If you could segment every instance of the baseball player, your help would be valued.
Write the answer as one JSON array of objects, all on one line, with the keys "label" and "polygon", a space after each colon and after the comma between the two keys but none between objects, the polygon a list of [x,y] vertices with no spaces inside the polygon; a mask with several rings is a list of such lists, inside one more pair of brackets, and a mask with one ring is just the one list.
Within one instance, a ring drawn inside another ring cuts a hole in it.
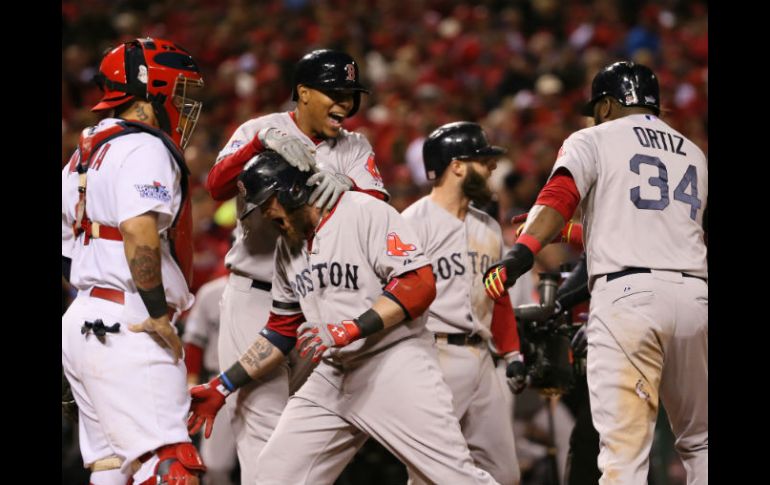
[{"label": "baseball player", "polygon": [[430,264],[409,224],[392,207],[375,198],[353,191],[345,192],[331,211],[309,206],[308,173],[291,166],[277,153],[268,150],[247,165],[240,179],[247,203],[241,217],[258,208],[282,232],[276,248],[270,318],[253,344],[234,365],[207,384],[192,389],[193,402],[189,423],[192,433],[205,424],[208,431],[216,413],[230,392],[276,368],[296,343],[301,356],[320,362],[301,389],[290,399],[272,436],[256,461],[256,483],[267,485],[293,483],[331,484],[369,436],[374,437],[417,474],[420,479],[434,483],[496,483],[488,473],[474,466],[457,420],[452,413],[451,392],[442,379],[431,340],[422,315],[435,296],[435,283]]},{"label": "baseball player", "polygon": [[[227,276],[222,276],[202,285],[196,294],[195,302],[186,320],[182,339],[184,346],[188,385],[196,385],[219,373],[218,344],[220,309],[219,304],[228,280]],[[230,475],[236,464],[235,439],[228,419],[221,419],[216,421],[210,438],[200,443],[200,453],[208,469],[202,479],[203,485],[231,485]]]},{"label": "baseball player", "polygon": [[80,448],[85,466],[91,470],[90,483],[97,485],[125,485],[131,478],[135,484],[194,483],[205,468],[183,425],[189,406],[181,342],[171,322],[194,303],[188,288],[191,274],[190,206],[187,191],[187,171],[182,152],[194,128],[202,105],[189,96],[204,85],[196,63],[186,51],[169,40],[145,38],[126,42],[105,54],[96,77],[105,95],[91,110],[113,114],[82,133],[79,145],[62,174],[62,221],[72,235],[63,236],[63,255],[71,258],[69,279],[79,293],[62,318],[62,363],[79,409]]},{"label": "baseball player", "polygon": [[706,251],[702,221],[708,189],[707,158],[697,146],[657,117],[660,112],[658,79],[647,66],[620,61],[602,69],[592,81],[592,97],[583,114],[592,115],[596,126],[577,131],[564,141],[548,183],[540,193],[521,236],[506,257],[487,272],[484,279],[490,296],[495,298],[533,264],[533,255],[569,221],[580,200],[584,201],[583,225],[591,299],[589,318],[586,329],[588,345],[587,375],[593,423],[600,435],[599,467],[602,473],[601,484],[647,483],[650,448],[660,399],[664,402],[690,484],[708,483],[708,293]]},{"label": "baseball player", "polygon": [[[431,261],[436,282],[437,296],[428,311],[426,327],[433,334],[444,379],[452,391],[454,412],[460,423],[475,463],[488,472],[501,484],[518,484],[520,477],[513,432],[512,413],[505,396],[510,392],[498,379],[488,341],[495,336],[496,349],[516,371],[521,370],[510,382],[513,392],[519,392],[524,389],[525,378],[514,314],[510,299],[502,298],[496,305],[486,297],[481,276],[492,262],[499,260],[502,255],[503,240],[500,225],[486,213],[470,205],[472,201],[481,205],[492,199],[487,181],[504,149],[490,145],[480,125],[470,122],[454,122],[439,127],[428,136],[423,146],[423,158],[427,179],[436,181],[430,193],[403,211],[404,218],[411,222],[419,243]],[[412,483],[420,482],[413,477]]]},{"label": "baseball player", "polygon": [[[372,147],[363,135],[346,131],[340,123],[357,112],[362,92],[368,92],[360,82],[358,64],[347,53],[330,50],[316,50],[303,57],[295,67],[293,98],[297,103],[295,111],[270,114],[247,121],[238,128],[221,152],[207,179],[207,187],[215,200],[225,200],[237,195],[237,178],[246,162],[267,148],[277,151],[289,162],[305,170],[315,167],[318,171],[307,183],[317,186],[309,199],[319,207],[332,205],[344,190],[357,189],[384,200],[388,198],[375,163]],[[254,212],[238,222],[234,233],[235,241],[224,262],[230,271],[229,282],[223,295],[219,347],[220,369],[227,369],[244,353],[257,336],[268,316],[271,304],[270,294],[273,271],[273,253],[278,233],[259,213]],[[227,405],[236,439],[243,483],[253,483],[255,474],[254,461],[275,427],[289,396],[289,390],[302,383],[309,368],[305,359],[291,370],[292,387],[289,386],[289,363],[282,364],[256,382],[246,385]]]}]

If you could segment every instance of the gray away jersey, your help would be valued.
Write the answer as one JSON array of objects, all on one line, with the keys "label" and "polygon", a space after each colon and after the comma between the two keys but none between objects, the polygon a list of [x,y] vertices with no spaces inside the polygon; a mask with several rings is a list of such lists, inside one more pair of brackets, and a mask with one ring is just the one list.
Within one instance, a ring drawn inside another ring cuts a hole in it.
[{"label": "gray away jersey", "polygon": [[589,278],[633,267],[678,271],[707,278],[706,249],[703,238],[702,220],[707,198],[708,170],[706,157],[698,147],[654,115],[636,114],[577,131],[565,140],[553,170],[565,167],[573,176],[584,206],[584,240]]},{"label": "gray away jersey", "polygon": [[[310,147],[315,147],[316,151],[315,158],[318,168],[328,170],[349,176],[360,189],[375,190],[387,194],[375,162],[373,150],[365,136],[343,129],[337,138],[323,141],[317,145],[299,129],[289,112],[281,112],[267,115],[247,121],[238,127],[217,158],[217,163],[253,139],[263,127],[274,127],[300,139]],[[270,281],[272,276],[272,253],[259,253],[252,245],[264,246],[264,243],[249,244],[250,238],[263,238],[261,231],[250,232],[239,220],[234,232],[235,242],[225,258],[226,266],[246,276],[263,281]],[[262,217],[257,210],[252,217]],[[245,222],[248,227],[249,217]]]},{"label": "gray away jersey", "polygon": [[431,332],[480,334],[485,339],[490,338],[493,303],[485,294],[482,276],[491,264],[502,258],[502,234],[499,224],[487,214],[470,206],[463,222],[431,200],[429,196],[425,196],[403,211],[403,215],[411,224],[432,264],[436,279],[437,295],[428,312],[427,327]]},{"label": "gray away jersey", "polygon": [[[383,288],[392,278],[430,264],[412,228],[395,209],[386,203],[366,194],[355,192],[345,192],[330,215],[320,223],[310,251],[305,243],[299,255],[292,256],[284,240],[279,238],[275,254],[275,271],[272,288],[273,312],[277,314],[293,314],[301,310],[307,321],[330,323],[355,318],[370,308],[383,292]],[[328,349],[323,358],[331,357],[337,361],[347,361],[387,347],[400,340],[424,332],[425,319],[423,314],[341,348]]]}]

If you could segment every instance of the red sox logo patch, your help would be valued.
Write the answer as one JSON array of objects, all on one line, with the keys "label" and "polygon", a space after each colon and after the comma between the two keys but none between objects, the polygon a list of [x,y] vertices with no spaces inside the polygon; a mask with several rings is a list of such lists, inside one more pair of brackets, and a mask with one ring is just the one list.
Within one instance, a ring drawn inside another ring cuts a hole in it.
[{"label": "red sox logo patch", "polygon": [[345,65],[346,73],[347,73],[346,80],[349,81],[354,81],[356,72],[355,71],[355,65],[351,63]]},{"label": "red sox logo patch", "polygon": [[399,239],[401,238],[394,232],[390,232],[387,237],[387,247],[386,254],[390,256],[407,256],[409,251],[417,250],[415,244],[405,243]]},{"label": "red sox logo patch", "polygon": [[366,165],[367,171],[372,175],[375,180],[382,181],[382,178],[377,166],[376,166],[374,154],[372,153],[367,160]]}]

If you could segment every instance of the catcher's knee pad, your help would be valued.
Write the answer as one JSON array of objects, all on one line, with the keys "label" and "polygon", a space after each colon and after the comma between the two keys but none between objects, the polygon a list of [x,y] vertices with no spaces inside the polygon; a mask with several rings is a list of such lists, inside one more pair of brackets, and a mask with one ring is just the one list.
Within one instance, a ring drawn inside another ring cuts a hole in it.
[{"label": "catcher's knee pad", "polygon": [[205,472],[206,468],[197,450],[192,443],[186,442],[167,445],[157,449],[155,453],[159,460],[155,468],[153,476],[138,485],[199,485],[199,474]]}]

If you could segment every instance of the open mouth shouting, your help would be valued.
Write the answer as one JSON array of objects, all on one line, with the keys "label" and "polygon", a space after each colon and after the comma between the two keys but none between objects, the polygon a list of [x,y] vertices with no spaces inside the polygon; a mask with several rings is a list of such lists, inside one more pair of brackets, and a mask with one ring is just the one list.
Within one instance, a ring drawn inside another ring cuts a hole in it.
[{"label": "open mouth shouting", "polygon": [[342,123],[345,117],[345,113],[335,112],[329,112],[328,119],[330,120],[330,124],[336,131],[342,127]]}]

